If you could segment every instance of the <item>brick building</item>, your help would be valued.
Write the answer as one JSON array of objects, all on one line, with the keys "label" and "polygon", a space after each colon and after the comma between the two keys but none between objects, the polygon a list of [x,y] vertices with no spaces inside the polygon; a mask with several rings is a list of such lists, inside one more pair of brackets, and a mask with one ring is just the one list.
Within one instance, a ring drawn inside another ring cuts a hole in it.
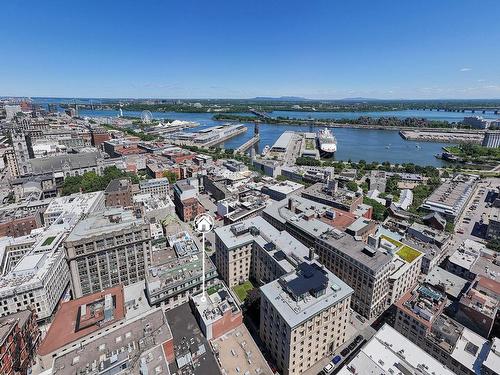
[{"label": "brick building", "polygon": [[3,375],[9,375],[26,374],[31,364],[39,343],[40,335],[35,314],[29,310],[25,310],[20,312],[0,318],[0,373]]}]

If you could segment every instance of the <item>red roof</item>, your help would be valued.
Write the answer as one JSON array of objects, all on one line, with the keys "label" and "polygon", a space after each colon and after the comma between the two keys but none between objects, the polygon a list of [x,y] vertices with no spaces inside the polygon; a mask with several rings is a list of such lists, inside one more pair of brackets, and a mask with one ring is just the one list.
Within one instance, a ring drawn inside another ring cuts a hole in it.
[{"label": "red roof", "polygon": [[[58,349],[87,335],[124,318],[125,314],[124,297],[123,286],[120,285],[115,287],[96,293],[63,303],[57,312],[46,336],[38,349],[38,353],[43,356],[49,354]],[[111,294],[114,301],[113,319],[105,323],[101,323],[103,319],[102,312],[98,310],[93,317],[84,320],[80,315],[80,307],[83,305],[90,306],[94,303],[104,299],[107,294]],[[80,327],[76,327],[79,323]]]},{"label": "red roof", "polygon": [[477,282],[478,286],[480,286],[485,289],[487,289],[495,293],[500,294],[500,283],[496,281],[486,277],[479,277]]}]

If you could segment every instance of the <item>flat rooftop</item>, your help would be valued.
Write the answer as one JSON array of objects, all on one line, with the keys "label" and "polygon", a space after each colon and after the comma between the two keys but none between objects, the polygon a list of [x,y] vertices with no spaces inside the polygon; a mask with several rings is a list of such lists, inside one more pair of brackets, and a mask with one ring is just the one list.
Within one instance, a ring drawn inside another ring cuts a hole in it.
[{"label": "flat rooftop", "polygon": [[468,329],[464,328],[461,335],[458,339],[451,355],[451,357],[471,371],[476,374],[482,373],[481,365],[486,359],[490,350],[490,344],[488,340]]},{"label": "flat rooftop", "polygon": [[220,283],[207,289],[205,296],[205,300],[203,300],[203,293],[200,293],[191,297],[199,314],[207,326],[220,319],[221,319],[226,311],[231,310],[232,314],[238,314],[241,310],[224,284]]},{"label": "flat rooftop", "polygon": [[452,297],[458,298],[468,283],[468,281],[440,267],[434,267],[425,278],[425,282],[437,288]]},{"label": "flat rooftop", "polygon": [[226,374],[251,374],[272,375],[274,374],[244,324],[242,324],[232,331],[211,342],[213,350],[222,370]]},{"label": "flat rooftop", "polygon": [[[118,321],[125,317],[125,310],[123,286],[120,285],[115,287],[107,289],[101,292],[88,295],[75,300],[72,300],[61,304],[47,333],[38,350],[41,355],[46,355],[68,344],[102,328]],[[112,318],[106,321],[104,317],[104,301],[107,295],[111,295],[113,303],[112,310]],[[89,319],[81,320],[84,315]]]},{"label": "flat rooftop", "polygon": [[454,375],[454,372],[449,369],[387,324],[384,324],[353,359],[338,372],[339,375],[366,374],[383,375],[396,374],[419,374],[424,372],[429,374],[450,375]]},{"label": "flat rooftop", "polygon": [[429,209],[450,214],[458,214],[464,205],[472,192],[473,184],[473,179],[468,179],[454,178],[453,180],[445,182],[437,188],[434,191],[424,202],[423,207]]},{"label": "flat rooftop", "polygon": [[497,371],[500,367],[500,339],[496,337],[495,336],[492,340],[492,342],[491,349],[488,354],[487,357],[483,363],[483,367],[484,366],[493,371]]},{"label": "flat rooftop", "polygon": [[271,148],[271,151],[277,151],[282,152],[286,151],[286,150],[290,143],[293,139],[295,135],[295,133],[291,131],[284,131],[276,141]]},{"label": "flat rooftop", "polygon": [[[257,216],[232,225],[216,228],[215,233],[229,249],[238,248],[254,241],[259,241],[264,244],[272,242],[277,247],[289,254],[294,254],[300,257],[306,257],[310,253],[308,248],[285,231],[280,232],[263,218],[261,216]],[[251,227],[257,229],[257,232],[251,231]]]},{"label": "flat rooftop", "polygon": [[66,374],[73,368],[85,369],[88,365],[89,369],[96,368],[103,372],[112,374],[117,373],[116,367],[121,362],[128,363],[129,373],[138,374],[147,369],[149,374],[160,373],[169,375],[167,362],[162,344],[172,339],[172,333],[162,310],[158,308],[149,310],[137,318],[105,333],[90,340],[86,344],[78,346],[54,359],[53,370],[57,373]]},{"label": "flat rooftop", "polygon": [[428,285],[419,285],[409,292],[402,296],[399,300],[395,302],[396,307],[400,310],[411,316],[429,328],[430,328],[432,322],[437,315],[440,314],[444,307],[446,302],[446,296]]},{"label": "flat rooftop", "polygon": [[292,193],[303,188],[305,186],[302,184],[290,181],[284,181],[273,185],[266,185],[266,187],[272,191],[273,191],[287,195]]},{"label": "flat rooftop", "polygon": [[376,273],[377,272],[386,266],[392,261],[392,257],[384,252],[371,248],[364,242],[355,240],[351,235],[336,230],[332,230],[320,236],[320,241],[328,245],[341,252],[346,256],[353,259],[365,267]]},{"label": "flat rooftop", "polygon": [[[296,227],[314,237],[316,237],[325,232],[333,228],[330,225],[315,216],[324,214],[332,209],[330,207],[320,203],[309,200],[309,199],[294,195],[293,196],[274,203],[265,208],[264,211],[269,216],[283,224],[288,223],[288,224]],[[289,208],[289,203],[292,199],[292,209]]]},{"label": "flat rooftop", "polygon": [[67,242],[75,241],[121,230],[129,227],[133,225],[140,225],[144,223],[142,219],[138,219],[134,216],[134,212],[130,210],[125,210],[121,208],[109,208],[104,211],[96,212],[91,214],[84,219],[78,222],[66,239]]},{"label": "flat rooftop", "polygon": [[347,298],[353,294],[353,289],[332,273],[317,262],[304,262],[298,265],[297,269],[265,285],[260,288],[261,292],[275,308],[278,313],[289,326],[293,328],[299,325],[303,322]]},{"label": "flat rooftop", "polygon": [[220,372],[215,358],[206,339],[200,329],[197,321],[191,310],[189,304],[185,303],[178,307],[165,312],[171,329],[174,340],[174,352],[176,359],[169,367],[172,374],[189,374],[196,375],[219,374]]},{"label": "flat rooftop", "polygon": [[327,187],[325,183],[319,182],[306,188],[302,193],[303,196],[308,197],[316,197],[333,203],[337,203],[343,205],[350,205],[354,200],[357,196],[356,193],[349,190],[338,188],[333,192],[325,190]]}]

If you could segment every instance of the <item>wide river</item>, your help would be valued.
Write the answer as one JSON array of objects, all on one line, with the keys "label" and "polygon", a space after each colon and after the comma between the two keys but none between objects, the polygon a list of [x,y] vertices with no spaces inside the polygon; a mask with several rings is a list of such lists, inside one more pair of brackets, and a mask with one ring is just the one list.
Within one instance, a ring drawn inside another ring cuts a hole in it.
[{"label": "wide river", "polygon": [[[440,166],[447,163],[433,156],[441,152],[443,146],[450,145],[445,143],[405,141],[399,135],[397,130],[377,130],[342,128],[332,129],[337,139],[338,150],[335,157],[336,160],[347,160],[358,161],[362,159],[369,162],[377,161],[381,162],[388,161],[392,163],[412,163],[420,165]],[[465,114],[461,113],[417,110],[407,110],[403,111],[383,112],[298,112],[276,111],[270,114],[274,116],[321,119],[330,118],[340,119],[345,118],[356,118],[362,116],[378,117],[392,116],[400,118],[415,117],[454,122],[462,120]],[[176,119],[197,122],[201,125],[188,131],[194,131],[211,126],[219,125],[223,123],[212,119],[213,114],[206,113],[152,112],[154,118]],[[267,124],[263,123],[260,127],[261,140],[258,147],[260,153],[266,144],[271,146],[285,130],[310,131],[310,126],[299,126]],[[247,123],[248,131],[225,142],[221,147],[230,148],[236,148],[253,136],[253,123]],[[79,115],[88,117],[107,116],[117,117],[118,112],[113,110],[82,110]],[[124,111],[123,115],[140,117],[141,112],[129,111]],[[317,130],[317,126],[312,128],[313,132]]]}]

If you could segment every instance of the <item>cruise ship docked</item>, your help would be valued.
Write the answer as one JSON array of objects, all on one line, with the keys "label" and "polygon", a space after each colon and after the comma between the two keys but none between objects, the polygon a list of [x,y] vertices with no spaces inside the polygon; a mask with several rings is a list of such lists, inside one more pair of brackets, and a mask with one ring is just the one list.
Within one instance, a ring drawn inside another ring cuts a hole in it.
[{"label": "cruise ship docked", "polygon": [[335,137],[329,129],[325,128],[321,129],[317,132],[317,138],[318,146],[320,153],[321,158],[329,158],[333,157],[337,149],[337,142]]}]

